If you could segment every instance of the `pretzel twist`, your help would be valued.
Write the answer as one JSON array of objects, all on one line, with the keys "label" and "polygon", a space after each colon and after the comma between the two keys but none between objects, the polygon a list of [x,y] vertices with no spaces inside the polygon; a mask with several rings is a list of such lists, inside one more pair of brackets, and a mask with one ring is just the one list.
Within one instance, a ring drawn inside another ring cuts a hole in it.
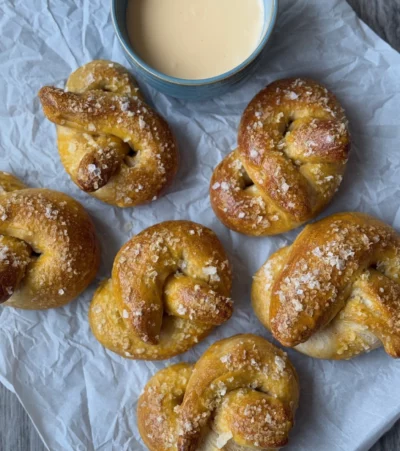
[{"label": "pretzel twist", "polygon": [[147,384],[138,402],[138,425],[140,433],[145,443],[151,451],[212,451],[223,450],[227,451],[266,450],[279,448],[287,443],[289,432],[293,425],[295,412],[298,402],[298,386],[297,375],[286,355],[263,338],[248,334],[235,336],[215,343],[205,352],[195,365],[183,363],[171,366],[158,372]]},{"label": "pretzel twist", "polygon": [[393,357],[400,357],[400,238],[392,228],[371,216],[359,213],[343,213],[331,216],[306,227],[291,246],[285,247],[276,252],[255,275],[252,291],[253,305],[256,314],[263,323],[283,345],[292,347],[314,357],[332,359],[346,359],[383,345],[387,353]]},{"label": "pretzel twist", "polygon": [[295,79],[287,79],[274,82],[256,95],[243,113],[238,134],[238,148],[227,156],[216,168],[211,179],[210,191],[211,203],[215,213],[224,224],[231,229],[245,234],[258,236],[278,234],[295,228],[314,217],[329,203],[341,182],[348,156],[349,146],[349,136],[345,114],[335,97],[324,87],[311,80]]},{"label": "pretzel twist", "polygon": [[119,354],[132,359],[164,359],[186,351],[207,335],[214,327],[228,320],[232,313],[232,301],[228,298],[231,287],[231,269],[222,245],[212,231],[198,224],[187,221],[169,221],[150,227],[134,237],[122,247],[115,259],[111,279],[104,282],[96,292],[90,308],[89,319],[93,332],[98,340],[106,347]]},{"label": "pretzel twist", "polygon": [[45,189],[34,189],[28,188],[12,175],[0,171],[0,303],[9,306],[26,309],[44,309],[62,306],[76,297],[88,286],[95,276],[99,265],[99,249],[93,224],[82,206],[76,201],[62,193]]},{"label": "pretzel twist", "polygon": [[105,202],[122,207],[130,207],[155,200],[172,180],[177,172],[178,156],[175,141],[167,123],[145,103],[134,80],[125,68],[116,63],[99,60],[83,65],[69,77],[65,91],[51,87],[45,87],[40,90],[39,95],[45,114],[49,120],[57,124],[58,148],[62,163],[74,182],[84,191]]}]

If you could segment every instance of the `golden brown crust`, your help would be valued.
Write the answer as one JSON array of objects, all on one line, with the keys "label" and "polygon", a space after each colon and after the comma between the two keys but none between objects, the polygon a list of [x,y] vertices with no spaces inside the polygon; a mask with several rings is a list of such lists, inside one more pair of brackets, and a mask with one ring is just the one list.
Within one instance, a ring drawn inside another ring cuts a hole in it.
[{"label": "golden brown crust", "polygon": [[253,449],[266,450],[279,448],[287,443],[290,430],[293,425],[299,394],[297,375],[286,354],[261,337],[247,334],[232,337],[215,343],[206,351],[195,365],[181,364],[171,366],[157,373],[147,384],[138,402],[138,425],[141,436],[150,451],[213,451],[222,450],[229,451],[238,450],[243,451]]},{"label": "golden brown crust", "polygon": [[175,140],[166,121],[144,102],[136,83],[127,70],[118,64],[100,60],[85,64],[70,76],[65,91],[51,87],[43,87],[39,93],[44,112],[48,119],[57,124],[58,144],[61,161],[74,182],[83,190],[105,202],[122,207],[130,207],[155,200],[171,182],[177,172],[178,156]]},{"label": "golden brown crust", "polygon": [[0,303],[7,302],[18,288],[21,282],[25,276],[27,267],[31,260],[32,248],[25,242],[10,236],[6,236],[0,235]]},{"label": "golden brown crust", "polygon": [[391,227],[372,217],[361,213],[344,213],[331,216],[306,227],[293,244],[280,250],[271,257],[255,276],[252,291],[253,306],[258,317],[282,344],[292,347],[312,356],[323,358],[344,359],[383,345],[387,353],[394,357],[400,357],[400,238]]},{"label": "golden brown crust", "polygon": [[350,141],[344,112],[337,100],[327,89],[314,81],[306,79],[284,79],[272,83],[255,96],[243,113],[238,134],[238,149],[228,155],[214,171],[210,186],[211,204],[216,214],[225,225],[233,230],[249,235],[272,235],[290,230],[313,218],[329,203],[341,182],[348,156]]},{"label": "golden brown crust", "polygon": [[158,372],[150,379],[145,388],[138,401],[137,414],[138,420],[137,420],[139,432],[145,444],[150,450],[165,451],[167,450],[172,451],[176,450],[176,445],[178,426],[178,408],[182,403],[186,390],[189,379],[192,375],[193,365],[186,363],[180,363],[168,367]]},{"label": "golden brown crust", "polygon": [[95,276],[99,265],[99,248],[93,224],[88,215],[80,204],[65,194],[45,189],[35,189],[27,188],[10,174],[0,173],[0,301],[6,301],[3,305],[26,309],[44,309],[62,306],[78,296],[90,283]]},{"label": "golden brown crust", "polygon": [[230,293],[232,276],[229,262],[222,246],[215,234],[208,228],[189,221],[169,221],[150,227],[134,237],[123,246],[116,257],[113,265],[112,278],[102,284],[95,294],[90,308],[89,317],[92,330],[96,337],[104,346],[128,358],[141,359],[164,359],[186,351],[209,333],[213,327],[226,321],[232,315],[232,302],[228,297]]}]

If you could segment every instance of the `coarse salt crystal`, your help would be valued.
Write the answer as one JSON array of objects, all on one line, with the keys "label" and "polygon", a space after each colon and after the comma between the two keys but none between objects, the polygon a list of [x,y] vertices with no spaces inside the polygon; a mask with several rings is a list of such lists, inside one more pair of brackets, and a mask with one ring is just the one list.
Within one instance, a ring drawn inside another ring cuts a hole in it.
[{"label": "coarse salt crystal", "polygon": [[89,172],[89,173],[93,173],[95,172],[97,168],[95,164],[89,164],[87,167],[87,168]]},{"label": "coarse salt crystal", "polygon": [[181,304],[178,306],[177,313],[181,315],[185,315],[187,311],[187,308],[183,305]]},{"label": "coarse salt crystal", "polygon": [[315,247],[317,248],[313,249],[312,254],[318,257],[322,257],[322,254],[323,256],[321,249],[319,247]]},{"label": "coarse salt crystal", "polygon": [[217,274],[217,268],[213,266],[203,267],[203,274],[211,276]]},{"label": "coarse salt crystal", "polygon": [[146,125],[146,123],[142,117],[140,115],[139,120],[139,125],[140,129],[144,129]]},{"label": "coarse salt crystal", "polygon": [[225,355],[221,357],[220,360],[223,363],[227,363],[230,359],[230,355]]},{"label": "coarse salt crystal", "polygon": [[127,100],[126,102],[122,102],[121,105],[121,110],[123,111],[127,111],[129,107],[129,103]]},{"label": "coarse salt crystal", "polygon": [[252,149],[250,152],[250,157],[253,158],[257,158],[259,154],[257,151],[258,150]]},{"label": "coarse salt crystal", "polygon": [[284,360],[279,356],[275,356],[275,363],[277,367],[278,371],[283,372],[286,366],[286,364]]},{"label": "coarse salt crystal", "polygon": [[284,193],[285,193],[289,190],[290,186],[285,182],[283,183],[281,188]]},{"label": "coarse salt crystal", "polygon": [[303,310],[303,306],[297,299],[293,299],[292,302],[292,303],[294,307],[295,311],[300,312]]},{"label": "coarse salt crystal", "polygon": [[291,91],[287,94],[287,97],[292,100],[296,100],[299,97],[295,92]]}]

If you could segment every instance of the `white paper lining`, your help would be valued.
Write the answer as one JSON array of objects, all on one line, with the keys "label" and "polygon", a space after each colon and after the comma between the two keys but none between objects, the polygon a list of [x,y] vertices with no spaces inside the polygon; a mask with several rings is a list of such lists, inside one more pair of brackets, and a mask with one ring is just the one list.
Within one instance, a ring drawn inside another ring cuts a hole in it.
[{"label": "white paper lining", "polygon": [[[255,239],[230,232],[217,220],[210,207],[207,191],[212,169],[235,146],[237,127],[242,111],[254,94],[271,81],[288,76],[309,76],[323,82],[337,94],[349,117],[353,141],[352,153],[342,187],[323,216],[336,212],[354,210],[372,213],[400,229],[400,169],[398,109],[400,98],[400,56],[360,21],[345,1],[281,0],[278,20],[271,44],[256,73],[245,85],[223,97],[204,102],[188,102],[169,98],[143,85],[143,91],[172,126],[180,146],[181,166],[175,181],[166,196],[151,205],[127,210],[110,207],[84,194],[72,183],[61,165],[56,148],[55,127],[44,118],[37,96],[40,87],[47,84],[62,86],[71,71],[94,58],[107,58],[129,66],[112,29],[108,3],[100,0],[29,0],[16,0],[0,4],[0,94],[0,169],[14,173],[30,185],[62,190],[79,200],[93,216],[102,245],[102,264],[96,281],[80,299],[61,309],[39,312],[30,312],[4,308],[0,310],[0,381],[17,394],[48,448],[52,450],[144,450],[136,425],[136,403],[145,383],[160,368],[180,360],[195,361],[210,344],[223,337],[250,331],[271,338],[253,314],[249,300],[252,275],[273,251],[295,238],[299,230],[278,237]],[[116,251],[133,235],[158,221],[188,218],[213,228],[222,240],[234,266],[235,316],[194,349],[179,357],[166,362],[138,362],[126,360],[104,349],[91,334],[86,314],[92,293],[99,281],[109,276]],[[400,364],[379,350],[347,362],[317,361],[289,350],[289,354],[300,375],[301,393],[300,406],[287,450],[359,451],[368,449],[400,415]]]}]

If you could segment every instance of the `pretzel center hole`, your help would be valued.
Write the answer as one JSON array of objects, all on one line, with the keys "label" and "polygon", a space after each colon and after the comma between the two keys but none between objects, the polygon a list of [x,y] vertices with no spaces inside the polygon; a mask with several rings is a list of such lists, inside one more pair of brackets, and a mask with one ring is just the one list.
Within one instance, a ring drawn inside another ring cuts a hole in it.
[{"label": "pretzel center hole", "polygon": [[130,146],[128,153],[126,154],[124,158],[124,162],[128,167],[132,167],[135,165],[134,160],[135,156],[137,155],[137,151],[131,147]]},{"label": "pretzel center hole", "polygon": [[291,132],[293,128],[293,124],[295,120],[293,117],[289,117],[288,121],[285,124],[283,131],[283,138],[287,138],[285,137]]},{"label": "pretzel center hole", "polygon": [[243,178],[243,188],[241,189],[245,190],[255,185],[253,181],[248,174],[247,171],[244,171]]}]

